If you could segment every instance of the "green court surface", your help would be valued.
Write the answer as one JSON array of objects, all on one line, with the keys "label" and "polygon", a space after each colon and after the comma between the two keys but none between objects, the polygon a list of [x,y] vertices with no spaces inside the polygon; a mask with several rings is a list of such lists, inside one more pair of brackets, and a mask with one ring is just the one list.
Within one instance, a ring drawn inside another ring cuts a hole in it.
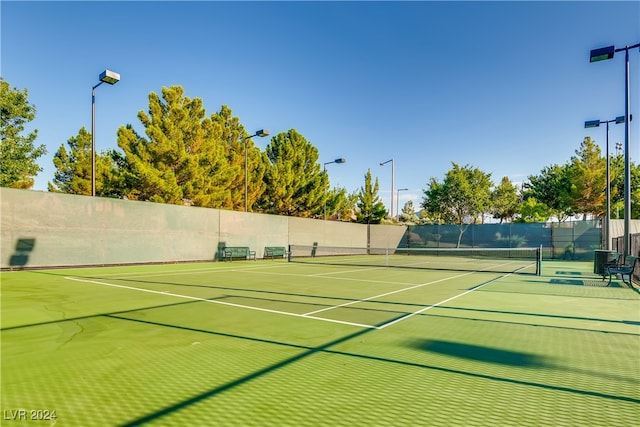
[{"label": "green court surface", "polygon": [[593,273],[592,263],[543,261],[542,275],[291,263],[282,260],[252,261],[9,272],[1,275],[2,425],[111,426],[147,425],[186,426],[636,426],[640,424],[640,294],[617,279],[609,286]]}]

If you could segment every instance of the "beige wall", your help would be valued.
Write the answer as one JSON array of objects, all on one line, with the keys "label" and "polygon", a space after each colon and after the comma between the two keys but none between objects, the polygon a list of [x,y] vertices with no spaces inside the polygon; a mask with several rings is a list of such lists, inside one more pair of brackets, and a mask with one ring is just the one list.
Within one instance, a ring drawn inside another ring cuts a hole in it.
[{"label": "beige wall", "polygon": [[[322,246],[367,247],[367,226],[361,224],[270,215],[93,197],[0,188],[0,252],[2,268],[124,264],[129,263],[178,262],[210,260],[217,259],[220,245],[233,246],[249,246],[261,259],[265,246],[311,245],[315,242]],[[377,225],[371,227],[371,240],[377,246],[394,246],[401,238],[406,227]]]}]

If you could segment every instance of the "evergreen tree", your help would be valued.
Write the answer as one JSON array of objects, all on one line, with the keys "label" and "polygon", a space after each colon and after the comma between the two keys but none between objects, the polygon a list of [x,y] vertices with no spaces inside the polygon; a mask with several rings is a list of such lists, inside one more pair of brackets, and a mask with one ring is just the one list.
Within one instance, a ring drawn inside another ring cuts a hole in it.
[{"label": "evergreen tree", "polygon": [[[70,151],[67,151],[63,143],[53,157],[53,162],[56,169],[53,181],[48,183],[48,190],[52,192],[60,192],[70,194],[87,195],[91,195],[92,189],[92,179],[91,175],[92,165],[92,136],[83,126],[75,137],[71,137],[66,141]],[[98,181],[96,178],[96,194],[98,194]],[[96,156],[96,164],[98,163]]]},{"label": "evergreen tree", "polygon": [[34,177],[43,169],[36,163],[37,159],[48,152],[43,144],[37,147],[33,144],[37,136],[37,129],[25,136],[21,135],[27,123],[34,120],[36,110],[34,105],[28,102],[28,93],[26,89],[22,91],[10,87],[9,83],[0,77],[0,186],[28,189],[34,185]]},{"label": "evergreen tree", "polygon": [[222,127],[205,116],[202,99],[185,97],[181,86],[162,88],[162,99],[153,92],[149,95],[149,115],[139,111],[138,117],[145,128],[147,139],[140,136],[128,125],[118,130],[118,144],[123,150],[133,178],[129,183],[130,187],[125,196],[131,199],[177,204],[189,204],[216,208],[232,206],[230,184],[237,170],[229,169],[228,154],[226,143],[221,141]]},{"label": "evergreen tree", "polygon": [[408,200],[404,205],[401,213],[400,214],[400,221],[404,223],[413,224],[418,224],[420,221],[419,217],[416,214],[414,205],[412,200]]},{"label": "evergreen tree", "polygon": [[[48,183],[48,191],[82,195],[91,195],[92,179],[91,175],[92,151],[92,140],[91,135],[83,126],[76,136],[69,138],[67,142],[68,152],[63,143],[54,156],[53,162],[56,169],[53,181]],[[121,153],[112,149],[102,153],[96,153],[96,195],[102,197],[122,198],[126,193],[127,179],[131,180],[128,165]]]},{"label": "evergreen tree", "polygon": [[387,211],[383,203],[378,194],[379,188],[379,183],[377,177],[374,183],[372,185],[372,176],[370,170],[370,168],[365,175],[365,182],[358,195],[359,199],[357,205],[358,209],[357,216],[357,222],[369,224],[379,224],[387,215]]},{"label": "evergreen tree", "polygon": [[357,198],[357,193],[348,194],[346,188],[334,188],[329,192],[326,204],[327,220],[335,216],[338,220],[345,221],[351,221],[355,218]]},{"label": "evergreen tree", "polygon": [[[248,211],[253,211],[253,207],[260,196],[264,193],[266,186],[264,176],[267,165],[260,149],[256,147],[252,137],[247,134],[238,117],[233,116],[230,108],[223,105],[219,112],[211,116],[212,121],[221,142],[225,149],[228,166],[224,171],[225,175],[223,179],[229,189],[229,199],[220,207],[236,210],[244,210],[245,175],[248,171],[247,181]],[[245,147],[247,151],[247,170],[245,170]],[[217,185],[224,184],[220,181]],[[217,172],[222,173],[222,169]]]},{"label": "evergreen tree", "polygon": [[324,203],[328,195],[329,185],[327,174],[322,172],[318,160],[318,150],[300,134],[294,128],[287,132],[280,133],[271,139],[271,143],[266,147],[265,160],[267,167],[264,177],[266,188],[257,205],[260,210],[267,213],[303,217],[322,217],[324,210]]}]

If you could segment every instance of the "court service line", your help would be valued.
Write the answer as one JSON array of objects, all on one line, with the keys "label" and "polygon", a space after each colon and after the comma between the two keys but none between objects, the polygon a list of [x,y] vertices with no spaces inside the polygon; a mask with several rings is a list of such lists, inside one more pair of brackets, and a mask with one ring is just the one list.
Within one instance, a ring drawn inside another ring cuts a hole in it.
[{"label": "court service line", "polygon": [[325,278],[333,280],[346,281],[351,281],[369,283],[387,284],[398,285],[407,285],[407,282],[397,282],[382,280],[361,279],[357,278],[338,277],[334,277],[320,276],[316,274],[283,273],[277,272],[256,271],[242,270],[237,270],[238,272],[255,274],[262,275],[292,276],[295,277],[320,278]]},{"label": "court service line", "polygon": [[279,265],[265,265],[247,266],[243,268],[239,268],[236,266],[229,265],[228,267],[210,267],[176,271],[172,270],[157,271],[151,272],[130,272],[108,273],[100,274],[100,277],[104,277],[108,276],[113,278],[125,280],[130,277],[152,277],[156,276],[179,275],[225,272],[245,271],[260,269],[265,269],[281,267],[286,264],[281,264]]},{"label": "court service line", "polygon": [[159,291],[129,286],[110,283],[94,280],[83,279],[66,276],[65,279],[81,282],[95,284],[120,288],[155,294],[170,296],[198,301],[223,305],[277,314],[295,317],[299,317],[328,322],[332,323],[336,323],[370,329],[377,329],[377,326],[337,320],[313,316],[308,314],[301,314],[263,308],[214,300],[169,292],[167,291]]},{"label": "court service line", "polygon": [[313,315],[318,313],[352,305],[378,298],[384,297],[390,295],[415,289],[445,281],[462,277],[475,273],[476,272],[467,272],[459,275],[448,277],[433,281],[419,284],[405,288],[392,291],[380,294],[362,299],[345,303],[338,305],[317,310],[310,312],[304,314],[306,315]]},{"label": "court service line", "polygon": [[418,314],[424,313],[429,310],[468,294],[474,291],[490,284],[494,282],[510,276],[513,273],[510,273],[496,278],[478,286],[473,287],[473,288],[454,296],[434,304],[430,305],[412,313],[389,322],[381,325],[376,328],[378,329],[383,329],[387,327],[395,324],[405,320]]}]

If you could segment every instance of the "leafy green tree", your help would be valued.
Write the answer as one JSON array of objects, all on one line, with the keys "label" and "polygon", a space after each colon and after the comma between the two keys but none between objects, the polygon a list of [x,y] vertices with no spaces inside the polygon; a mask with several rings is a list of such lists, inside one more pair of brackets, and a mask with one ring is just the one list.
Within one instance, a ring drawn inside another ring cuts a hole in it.
[{"label": "leafy green tree", "polygon": [[481,216],[488,211],[491,199],[491,174],[483,172],[477,168],[473,168],[468,165],[462,167],[452,161],[452,169],[447,172],[443,183],[439,183],[435,178],[431,179],[428,189],[424,190],[422,206],[432,217],[440,221],[458,225],[459,231],[457,246],[459,246],[464,233],[470,224],[481,221]]},{"label": "leafy green tree", "polygon": [[287,132],[283,132],[273,137],[265,152],[267,167],[264,177],[266,188],[257,205],[263,212],[288,216],[309,217],[322,217],[324,210],[324,204],[328,194],[329,183],[327,174],[322,172],[318,160],[318,150],[299,133],[294,128]]},{"label": "leafy green tree", "polygon": [[516,187],[511,182],[508,177],[504,176],[502,179],[500,184],[492,191],[491,212],[494,218],[500,219],[500,223],[506,220],[508,221],[513,219],[514,215],[518,212],[519,204],[520,204],[519,197]]},{"label": "leafy green tree", "polygon": [[130,175],[128,182],[130,187],[125,195],[129,199],[178,204],[188,204],[215,208],[232,206],[230,185],[238,170],[229,167],[227,143],[221,140],[222,130],[220,123],[205,116],[202,99],[185,97],[183,88],[177,85],[162,89],[162,98],[152,91],[149,96],[149,114],[140,111],[138,117],[145,128],[146,138],[139,136],[129,124],[118,129],[118,144],[124,152]]},{"label": "leafy green tree", "polygon": [[575,156],[571,158],[573,177],[572,175],[573,187],[573,204],[575,212],[581,213],[586,217],[589,213],[598,216],[603,216],[605,211],[606,195],[605,191],[606,185],[606,160],[601,155],[600,148],[592,141],[590,137],[586,137],[583,141],[579,149],[575,151]]},{"label": "leafy green tree", "polygon": [[10,87],[9,83],[0,77],[0,186],[5,187],[28,189],[34,185],[34,178],[42,169],[37,163],[37,159],[48,152],[43,144],[37,147],[33,144],[37,136],[37,129],[24,136],[25,125],[35,119],[36,107],[28,102],[28,91]]},{"label": "leafy green tree", "polygon": [[[624,172],[624,154],[619,154],[611,158],[611,168],[610,172],[611,176],[611,217],[617,219],[624,219],[624,183],[625,179]],[[631,196],[631,219],[636,219],[640,218],[640,168],[636,163],[630,162]]]},{"label": "leafy green tree", "polygon": [[387,215],[387,210],[378,194],[379,188],[379,183],[377,178],[375,179],[375,183],[372,184],[372,174],[371,176],[370,168],[365,175],[365,182],[358,195],[358,199],[357,208],[358,206],[357,219],[357,223],[376,224],[380,224]]},{"label": "leafy green tree", "polygon": [[533,197],[528,197],[519,207],[519,215],[515,222],[522,223],[545,222],[552,216],[551,209],[543,203],[539,202]]},{"label": "leafy green tree", "polygon": [[525,201],[529,198],[533,198],[539,203],[544,204],[547,208],[551,210],[551,215],[556,216],[561,222],[566,220],[575,213],[575,208],[574,197],[575,191],[574,174],[570,163],[561,166],[556,164],[543,168],[540,175],[528,176],[528,182],[524,184],[524,192],[523,197]]}]

